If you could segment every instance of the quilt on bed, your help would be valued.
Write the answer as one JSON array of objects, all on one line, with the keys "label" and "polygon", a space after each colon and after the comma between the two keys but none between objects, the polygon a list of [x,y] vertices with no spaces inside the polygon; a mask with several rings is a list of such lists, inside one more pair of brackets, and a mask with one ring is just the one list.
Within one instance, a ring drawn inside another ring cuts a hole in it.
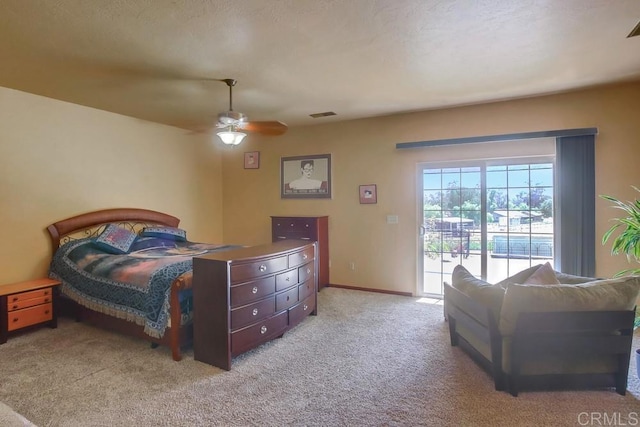
[{"label": "quilt on bed", "polygon": [[50,277],[60,280],[62,293],[87,308],[143,325],[145,333],[153,337],[159,338],[163,336],[169,320],[169,300],[171,284],[182,275],[192,271],[192,257],[209,253],[237,248],[237,246],[175,241],[148,237],[137,239],[129,253],[121,255],[116,255],[105,252],[95,245],[92,239],[80,239],[63,244],[56,252],[52,260],[49,273]]}]

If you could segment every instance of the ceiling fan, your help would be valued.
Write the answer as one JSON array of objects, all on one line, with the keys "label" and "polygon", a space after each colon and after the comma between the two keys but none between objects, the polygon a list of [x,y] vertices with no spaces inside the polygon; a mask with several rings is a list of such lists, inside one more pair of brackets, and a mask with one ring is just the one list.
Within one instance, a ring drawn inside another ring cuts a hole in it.
[{"label": "ceiling fan", "polygon": [[244,138],[247,132],[253,132],[265,135],[281,135],[287,131],[287,125],[279,121],[249,121],[246,115],[242,113],[234,111],[233,106],[232,89],[238,82],[234,79],[222,79],[221,81],[227,84],[229,88],[229,111],[223,112],[218,115],[218,121],[216,124],[216,128],[220,129],[217,134],[224,144],[231,145],[238,145]]}]

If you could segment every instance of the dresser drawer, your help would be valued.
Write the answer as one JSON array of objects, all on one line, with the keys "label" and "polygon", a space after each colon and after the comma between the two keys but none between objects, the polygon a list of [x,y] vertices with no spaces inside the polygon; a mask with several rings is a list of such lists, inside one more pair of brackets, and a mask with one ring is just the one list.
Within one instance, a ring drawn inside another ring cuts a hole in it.
[{"label": "dresser drawer", "polygon": [[298,278],[299,282],[303,282],[307,280],[313,276],[314,270],[314,265],[312,261],[311,263],[307,263],[306,265],[299,267],[298,272]]},{"label": "dresser drawer", "polygon": [[275,276],[271,276],[266,278],[250,282],[244,283],[240,285],[232,286],[230,290],[230,302],[232,307],[241,306],[253,302],[270,295],[275,292]]},{"label": "dresser drawer", "polygon": [[52,303],[40,305],[10,312],[7,314],[8,324],[7,330],[11,331],[29,326],[48,321],[53,320],[53,314]]},{"label": "dresser drawer", "polygon": [[292,267],[300,265],[314,259],[314,251],[313,247],[309,247],[302,251],[289,255],[289,267]]},{"label": "dresser drawer", "polygon": [[288,267],[288,261],[286,256],[284,256],[250,263],[235,265],[231,265],[231,273],[230,275],[231,283],[236,283],[282,271]]},{"label": "dresser drawer", "polygon": [[290,236],[292,233],[316,240],[316,218],[300,218],[296,217],[284,218],[276,218],[272,218],[272,232],[277,236]]},{"label": "dresser drawer", "polygon": [[289,326],[291,327],[299,323],[315,309],[316,300],[315,299],[315,294],[312,294],[300,303],[296,305],[289,310]]},{"label": "dresser drawer", "polygon": [[313,294],[315,290],[315,280],[311,279],[299,285],[298,289],[299,299],[301,301],[308,297],[308,296]]},{"label": "dresser drawer", "polygon": [[280,291],[288,288],[294,285],[298,284],[298,269],[294,269],[283,273],[276,275],[276,291]]},{"label": "dresser drawer", "polygon": [[299,301],[298,296],[298,287],[294,286],[293,288],[287,291],[276,294],[276,311],[285,310],[289,308],[295,304]]},{"label": "dresser drawer", "polygon": [[231,311],[231,329],[235,330],[246,326],[250,324],[263,319],[275,313],[275,297],[272,296],[268,298],[249,305],[237,308]]},{"label": "dresser drawer", "polygon": [[47,303],[51,303],[53,297],[50,294],[46,295],[42,295],[34,298],[26,299],[21,299],[16,302],[8,302],[8,310],[9,312],[26,308]]},{"label": "dresser drawer", "polygon": [[283,333],[288,324],[288,312],[284,311],[263,321],[256,324],[232,333],[231,336],[231,352],[234,356],[244,352],[277,336]]},{"label": "dresser drawer", "polygon": [[8,296],[7,300],[9,304],[23,301],[36,298],[47,297],[52,297],[52,288],[43,288],[37,290],[13,294]]}]

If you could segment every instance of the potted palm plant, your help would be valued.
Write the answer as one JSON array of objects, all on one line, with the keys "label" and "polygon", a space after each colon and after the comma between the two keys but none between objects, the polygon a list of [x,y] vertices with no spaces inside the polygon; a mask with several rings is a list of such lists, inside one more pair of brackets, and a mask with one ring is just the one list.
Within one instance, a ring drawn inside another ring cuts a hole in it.
[{"label": "potted palm plant", "polygon": [[[628,260],[632,262],[640,263],[640,200],[637,199],[632,202],[624,202],[611,196],[601,195],[600,197],[608,201],[613,203],[613,207],[621,210],[626,213],[621,217],[614,219],[615,224],[608,229],[603,236],[602,240],[602,244],[606,244],[612,238],[612,243],[611,254],[616,255],[622,253],[626,255]],[[640,268],[630,268],[618,272],[614,277],[626,275],[635,275],[640,274]],[[636,362],[637,374],[640,379],[640,349],[636,349]],[[636,308],[636,315],[634,323],[634,329],[640,328],[640,309]],[[635,191],[640,192],[637,187],[631,186]],[[620,232],[614,236],[615,231]]]}]

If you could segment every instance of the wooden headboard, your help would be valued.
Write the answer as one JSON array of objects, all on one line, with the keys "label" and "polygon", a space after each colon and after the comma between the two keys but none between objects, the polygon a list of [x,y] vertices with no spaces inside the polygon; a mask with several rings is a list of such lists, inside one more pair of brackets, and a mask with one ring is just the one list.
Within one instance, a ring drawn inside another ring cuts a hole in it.
[{"label": "wooden headboard", "polygon": [[[83,237],[90,237],[97,236],[104,228],[108,223],[115,223],[134,231],[142,227],[150,225],[162,225],[166,226],[177,227],[180,221],[179,218],[160,212],[150,210],[133,208],[114,208],[89,212],[59,221],[48,226],[47,229],[50,235],[53,253],[57,250],[61,243]],[[81,234],[78,236],[72,236],[75,234]]]}]

